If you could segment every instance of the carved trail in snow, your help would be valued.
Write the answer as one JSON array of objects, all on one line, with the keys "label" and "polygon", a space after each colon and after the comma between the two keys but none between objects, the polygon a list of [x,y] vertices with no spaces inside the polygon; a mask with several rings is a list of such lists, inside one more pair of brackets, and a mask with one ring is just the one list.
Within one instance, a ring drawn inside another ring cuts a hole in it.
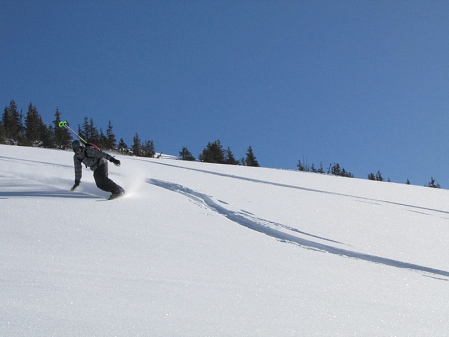
[{"label": "carved trail in snow", "polygon": [[[442,270],[382,257],[368,254],[361,253],[328,245],[283,232],[269,226],[277,226],[294,232],[300,234],[326,241],[341,244],[339,242],[316,236],[303,232],[291,227],[254,217],[251,213],[243,211],[237,212],[227,209],[216,202],[210,197],[204,194],[178,184],[155,179],[147,179],[148,183],[183,195],[194,201],[205,205],[213,211],[242,226],[269,236],[281,241],[296,244],[304,248],[316,250],[344,257],[354,258],[360,260],[404,269],[408,269],[442,276],[449,277],[449,271]],[[226,204],[222,200],[218,202]]]}]

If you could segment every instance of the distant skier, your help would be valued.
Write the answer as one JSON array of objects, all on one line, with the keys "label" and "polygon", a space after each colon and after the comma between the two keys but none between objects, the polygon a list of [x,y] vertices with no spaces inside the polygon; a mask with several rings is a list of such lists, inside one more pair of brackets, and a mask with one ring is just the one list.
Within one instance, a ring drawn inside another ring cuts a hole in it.
[{"label": "distant skier", "polygon": [[109,199],[110,200],[123,196],[125,192],[123,188],[118,185],[108,177],[108,161],[113,162],[116,166],[120,166],[120,161],[108,154],[92,146],[86,146],[78,140],[74,140],[72,143],[72,148],[74,152],[75,183],[71,190],[72,191],[76,190],[80,183],[82,175],[82,167],[81,163],[92,170],[97,187],[104,191],[112,193]]}]

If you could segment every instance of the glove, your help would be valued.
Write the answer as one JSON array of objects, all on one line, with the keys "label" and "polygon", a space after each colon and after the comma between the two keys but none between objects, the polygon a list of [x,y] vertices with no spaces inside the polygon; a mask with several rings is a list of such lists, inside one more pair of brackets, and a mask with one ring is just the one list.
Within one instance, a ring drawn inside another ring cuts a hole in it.
[{"label": "glove", "polygon": [[110,163],[111,161],[114,165],[119,166],[121,165],[119,164],[121,164],[119,160],[114,158],[113,156],[110,160]]},{"label": "glove", "polygon": [[75,181],[75,183],[71,189],[71,191],[75,191],[78,187],[80,183],[80,181]]}]

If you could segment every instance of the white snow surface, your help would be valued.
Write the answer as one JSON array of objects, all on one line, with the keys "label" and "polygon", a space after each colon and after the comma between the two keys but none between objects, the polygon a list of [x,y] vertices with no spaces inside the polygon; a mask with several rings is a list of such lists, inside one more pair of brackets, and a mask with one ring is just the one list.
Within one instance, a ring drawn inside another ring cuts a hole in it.
[{"label": "white snow surface", "polygon": [[109,165],[110,177],[127,190],[127,197],[107,202],[108,194],[96,188],[91,171],[84,169],[79,191],[69,192],[74,180],[73,153],[64,151],[1,145],[0,150],[0,336],[367,336],[449,336],[449,192],[445,190],[292,171],[179,161],[171,158],[148,159],[116,155],[122,162],[121,168]]}]

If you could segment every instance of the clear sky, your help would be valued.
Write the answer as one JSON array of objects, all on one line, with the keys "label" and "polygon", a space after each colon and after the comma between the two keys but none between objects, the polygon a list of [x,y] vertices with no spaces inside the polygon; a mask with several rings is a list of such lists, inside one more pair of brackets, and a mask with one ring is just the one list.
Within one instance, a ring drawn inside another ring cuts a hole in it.
[{"label": "clear sky", "polygon": [[432,176],[445,188],[449,188],[448,132],[449,110],[449,1],[378,1],[210,0],[105,0],[47,1],[1,0],[0,5],[0,102],[5,108],[12,99],[25,114],[30,101],[49,125],[57,107],[73,127],[82,123],[84,117],[92,118],[96,126],[105,130],[110,119],[115,134],[130,146],[135,132],[144,140],[153,140],[157,151],[175,155],[185,146],[197,157],[208,143],[219,139],[225,148],[229,146],[237,159],[244,157],[250,145],[261,166],[295,170],[299,159],[326,167],[335,161],[361,179],[380,170],[385,179],[400,183],[427,184]]}]

